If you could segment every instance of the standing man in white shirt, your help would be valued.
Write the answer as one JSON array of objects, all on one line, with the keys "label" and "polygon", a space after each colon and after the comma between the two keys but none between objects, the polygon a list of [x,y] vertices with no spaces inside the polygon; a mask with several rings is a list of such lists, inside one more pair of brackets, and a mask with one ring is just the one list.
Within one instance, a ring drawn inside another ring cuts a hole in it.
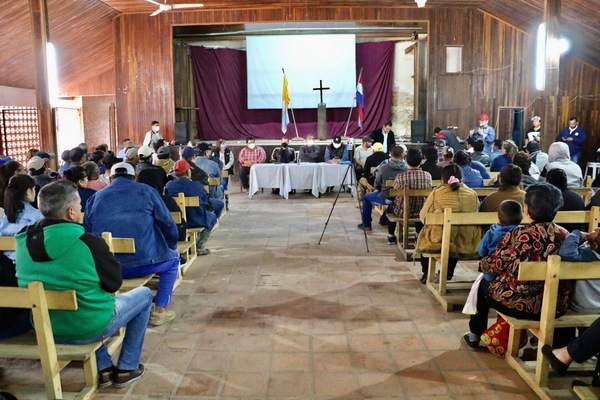
[{"label": "standing man in white shirt", "polygon": [[152,147],[152,145],[156,142],[161,139],[164,139],[162,135],[159,133],[160,127],[160,125],[158,121],[152,121],[151,126],[151,130],[147,132],[143,141],[142,145],[145,146]]}]

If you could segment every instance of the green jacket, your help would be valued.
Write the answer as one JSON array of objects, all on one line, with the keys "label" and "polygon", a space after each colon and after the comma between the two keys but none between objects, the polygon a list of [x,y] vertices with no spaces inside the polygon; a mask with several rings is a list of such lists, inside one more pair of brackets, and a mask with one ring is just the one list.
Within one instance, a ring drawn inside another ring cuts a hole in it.
[{"label": "green jacket", "polygon": [[120,265],[109,250],[103,239],[84,232],[83,226],[63,220],[42,219],[35,224],[24,228],[16,237],[16,258],[18,285],[25,288],[30,281],[42,281],[46,290],[75,290],[79,308],[75,311],[50,311],[53,331],[56,338],[64,340],[81,340],[90,339],[100,335],[106,329],[112,318],[115,298],[110,293],[118,290],[122,282]]}]

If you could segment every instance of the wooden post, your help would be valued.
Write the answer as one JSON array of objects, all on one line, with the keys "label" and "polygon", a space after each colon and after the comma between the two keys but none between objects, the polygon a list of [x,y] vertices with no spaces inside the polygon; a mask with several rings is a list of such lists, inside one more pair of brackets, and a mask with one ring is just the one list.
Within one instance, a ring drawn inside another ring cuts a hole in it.
[{"label": "wooden post", "polygon": [[541,141],[543,150],[547,151],[551,143],[553,143],[560,129],[558,117],[559,71],[560,55],[556,50],[556,42],[559,38],[561,0],[544,0],[544,21],[546,25],[546,82],[543,94],[544,115]]},{"label": "wooden post", "polygon": [[36,77],[36,100],[38,112],[38,123],[40,138],[41,149],[50,152],[57,153],[57,148],[56,133],[54,121],[54,112],[50,103],[50,98],[48,78],[47,57],[46,45],[49,41],[49,30],[47,8],[46,0],[29,0],[30,19],[31,23],[34,61]]}]

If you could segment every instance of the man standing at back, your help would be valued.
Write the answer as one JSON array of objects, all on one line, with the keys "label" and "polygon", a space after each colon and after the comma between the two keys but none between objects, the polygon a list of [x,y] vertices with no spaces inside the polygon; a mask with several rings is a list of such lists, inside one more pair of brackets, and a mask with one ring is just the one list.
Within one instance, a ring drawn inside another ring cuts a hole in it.
[{"label": "man standing at back", "polygon": [[577,164],[579,161],[580,153],[583,142],[586,140],[586,134],[584,130],[578,125],[578,119],[575,117],[569,117],[569,125],[561,130],[557,136],[556,141],[559,142],[564,142],[568,145],[570,154],[571,161]]},{"label": "man standing at back", "polygon": [[488,125],[489,123],[489,116],[486,114],[481,114],[479,117],[480,124],[477,128],[470,130],[469,135],[477,140],[482,140],[484,143],[484,153],[488,154],[488,155],[492,153],[492,144],[494,143],[496,134],[494,128]]},{"label": "man standing at back", "polygon": [[382,151],[386,154],[389,154],[390,151],[395,144],[395,137],[394,132],[391,130],[392,124],[391,120],[384,123],[383,128],[378,128],[373,131],[370,136],[373,140],[374,143],[381,143],[383,147]]},{"label": "man standing at back", "polygon": [[159,274],[158,289],[150,319],[150,325],[160,325],[175,318],[175,312],[167,308],[170,304],[174,285],[177,278],[180,258],[176,251],[178,236],[177,227],[170,213],[156,190],[150,186],[134,181],[135,175],[134,167],[127,163],[117,163],[112,167],[111,184],[88,200],[84,221],[85,230],[99,236],[104,232],[111,232],[114,237],[125,238],[133,238],[135,243],[135,254],[115,254],[121,264],[123,278],[134,278],[154,274]]},{"label": "man standing at back", "polygon": [[152,145],[156,142],[161,139],[164,139],[162,135],[159,133],[160,125],[158,121],[152,121],[151,126],[151,130],[147,132],[144,139],[142,143],[143,146],[147,146],[152,147]]}]

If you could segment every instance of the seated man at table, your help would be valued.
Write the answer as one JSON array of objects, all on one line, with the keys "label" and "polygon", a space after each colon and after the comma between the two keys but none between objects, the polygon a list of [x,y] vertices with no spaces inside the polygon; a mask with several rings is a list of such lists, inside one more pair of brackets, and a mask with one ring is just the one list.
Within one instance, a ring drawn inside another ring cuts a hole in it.
[{"label": "seated man at table", "polygon": [[300,162],[309,162],[316,163],[319,161],[320,151],[320,147],[315,144],[314,136],[310,133],[306,138],[306,145],[301,147],[299,152],[299,156]]},{"label": "seated man at table", "polygon": [[265,151],[262,147],[256,146],[254,137],[246,137],[246,146],[240,152],[238,156],[238,160],[241,166],[240,168],[239,175],[244,192],[248,193],[249,187],[249,175],[251,166],[257,163],[264,163],[266,159],[266,155]]},{"label": "seated man at table", "polygon": [[290,163],[295,161],[295,150],[291,147],[289,147],[289,138],[285,137],[282,137],[280,147],[275,148],[272,153],[271,158],[271,163]]},{"label": "seated man at table", "polygon": [[349,157],[347,147],[342,144],[342,140],[341,136],[334,136],[332,143],[326,147],[325,154],[324,159],[325,157],[325,162],[330,163],[338,163],[342,161],[349,161]]}]

